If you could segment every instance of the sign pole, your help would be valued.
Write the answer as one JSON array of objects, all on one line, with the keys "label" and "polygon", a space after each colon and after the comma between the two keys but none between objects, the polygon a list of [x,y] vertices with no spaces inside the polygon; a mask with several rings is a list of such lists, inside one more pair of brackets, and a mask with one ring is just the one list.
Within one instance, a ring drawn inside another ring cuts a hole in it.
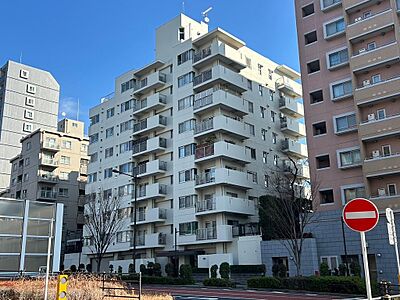
[{"label": "sign pole", "polygon": [[44,300],[47,300],[48,298],[48,293],[49,275],[50,263],[51,249],[53,230],[53,224],[54,220],[53,217],[50,221],[50,229],[48,243],[47,261],[46,268],[45,287],[45,291]]},{"label": "sign pole", "polygon": [[372,298],[371,286],[370,282],[369,267],[368,260],[367,247],[366,243],[365,232],[360,232],[361,240],[362,253],[363,259],[364,273],[366,285],[367,297],[368,300],[371,300]]},{"label": "sign pole", "polygon": [[397,263],[398,273],[398,283],[400,286],[400,264],[399,253],[398,246],[397,237],[395,237],[394,242],[395,251]]},{"label": "sign pole", "polygon": [[393,210],[391,208],[387,208],[386,211],[386,217],[388,222],[387,224],[388,230],[389,244],[394,246],[395,248],[396,259],[397,263],[398,273],[398,282],[400,286],[400,263],[398,246],[397,235],[396,231],[394,214]]}]

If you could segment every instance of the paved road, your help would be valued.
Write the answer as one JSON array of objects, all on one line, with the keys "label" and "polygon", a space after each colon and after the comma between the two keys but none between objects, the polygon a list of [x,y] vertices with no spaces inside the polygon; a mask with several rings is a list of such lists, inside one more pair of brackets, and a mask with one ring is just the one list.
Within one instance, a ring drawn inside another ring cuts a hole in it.
[{"label": "paved road", "polygon": [[327,296],[310,293],[309,294],[277,292],[271,292],[251,290],[241,290],[219,289],[172,287],[165,287],[145,286],[142,291],[146,293],[166,292],[172,294],[176,300],[282,300],[287,299],[308,300],[343,299],[345,298],[327,295]]}]

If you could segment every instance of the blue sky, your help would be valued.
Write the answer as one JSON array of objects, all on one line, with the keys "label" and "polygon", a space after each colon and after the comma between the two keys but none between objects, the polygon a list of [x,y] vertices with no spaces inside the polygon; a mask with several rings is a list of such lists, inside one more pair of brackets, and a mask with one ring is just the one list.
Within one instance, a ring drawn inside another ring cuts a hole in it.
[{"label": "blue sky", "polygon": [[[48,0],[34,1],[28,0],[1,1],[2,16],[0,58],[0,65],[9,59],[19,61],[21,54],[23,63],[48,70],[52,73],[61,85],[60,112],[64,110],[69,118],[76,118],[77,99],[80,98],[80,119],[87,121],[88,109],[98,103],[101,97],[113,91],[115,77],[124,72],[147,64],[154,59],[155,37],[155,29],[182,12],[182,0],[149,0],[145,1],[133,0]],[[202,11],[212,5],[210,28],[220,27],[244,40],[249,47],[277,62],[283,63],[299,71],[297,43],[293,0],[184,0],[185,14],[200,21]]]}]

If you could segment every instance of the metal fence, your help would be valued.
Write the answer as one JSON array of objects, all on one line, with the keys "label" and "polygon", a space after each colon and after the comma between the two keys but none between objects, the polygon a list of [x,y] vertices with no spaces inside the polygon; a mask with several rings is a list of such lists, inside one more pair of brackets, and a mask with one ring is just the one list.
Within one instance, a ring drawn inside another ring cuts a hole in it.
[{"label": "metal fence", "polygon": [[[101,287],[103,294],[103,298],[116,298],[133,299],[137,299],[141,300],[142,292],[142,277],[141,273],[121,273],[111,274],[103,273],[101,277]],[[114,285],[117,283],[119,286]]]}]

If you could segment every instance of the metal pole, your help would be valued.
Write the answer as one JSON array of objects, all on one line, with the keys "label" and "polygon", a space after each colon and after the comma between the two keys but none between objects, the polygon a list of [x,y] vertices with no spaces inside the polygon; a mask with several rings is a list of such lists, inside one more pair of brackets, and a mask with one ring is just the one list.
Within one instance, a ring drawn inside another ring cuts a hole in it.
[{"label": "metal pole", "polygon": [[175,256],[174,254],[175,259],[174,262],[176,275],[178,276],[179,272],[179,265],[177,251],[177,235],[178,231],[177,228],[175,228],[174,233],[175,233],[174,236],[174,248]]},{"label": "metal pole", "polygon": [[53,225],[54,219],[52,218],[50,222],[50,231],[48,243],[47,261],[46,268],[45,287],[45,293],[44,300],[47,300],[48,298],[48,288],[49,276],[50,262],[52,238],[53,234]]},{"label": "metal pole", "polygon": [[133,178],[134,180],[134,219],[133,238],[133,267],[135,271],[133,272],[136,272],[136,241],[137,221],[137,181],[138,183],[137,173],[133,167],[132,165]]},{"label": "metal pole", "polygon": [[341,222],[342,232],[343,242],[345,257],[346,272],[347,276],[350,276],[348,260],[347,248],[346,241],[344,226],[344,223],[343,216],[341,216]]},{"label": "metal pole", "polygon": [[141,299],[142,289],[142,274],[143,273],[139,272],[139,300]]},{"label": "metal pole", "polygon": [[[394,243],[396,258],[397,262],[398,274],[398,283],[400,286],[400,262],[399,255],[398,244],[397,237],[398,236],[394,235]],[[395,230],[395,223],[393,218],[392,225],[394,229],[392,230]]]},{"label": "metal pole", "polygon": [[372,296],[370,280],[369,269],[368,258],[366,241],[365,234],[365,232],[360,232],[361,239],[361,243],[363,259],[364,272],[366,287],[367,294],[367,298],[368,300],[372,300]]}]

